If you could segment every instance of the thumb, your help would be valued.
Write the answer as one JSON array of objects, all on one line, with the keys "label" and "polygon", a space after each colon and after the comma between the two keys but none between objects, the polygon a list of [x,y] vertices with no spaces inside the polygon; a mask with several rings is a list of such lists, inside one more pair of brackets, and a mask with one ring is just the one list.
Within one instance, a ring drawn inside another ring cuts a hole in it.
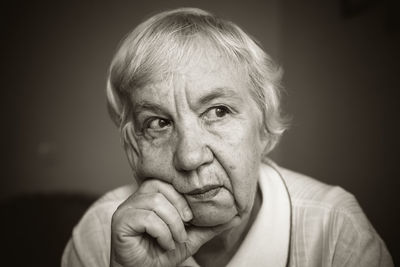
[{"label": "thumb", "polygon": [[240,217],[236,216],[227,223],[213,227],[190,227],[187,232],[188,234],[188,240],[186,243],[187,254],[188,253],[187,257],[191,256],[196,253],[199,248],[205,243],[212,239],[217,235],[223,232],[238,226],[240,223]]}]

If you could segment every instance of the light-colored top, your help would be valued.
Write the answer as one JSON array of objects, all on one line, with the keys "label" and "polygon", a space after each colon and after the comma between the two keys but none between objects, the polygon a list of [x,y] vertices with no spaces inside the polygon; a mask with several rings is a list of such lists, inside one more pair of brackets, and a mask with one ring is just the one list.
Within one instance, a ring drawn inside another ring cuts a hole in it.
[{"label": "light-colored top", "polygon": [[[236,253],[229,263],[228,267],[251,266],[305,266],[309,267],[340,266],[358,266],[362,267],[377,266],[393,266],[392,260],[383,242],[368,221],[354,197],[339,187],[330,186],[300,174],[279,167],[270,162],[261,166],[259,185],[262,193],[263,201],[259,212],[249,232]],[[72,237],[66,246],[62,260],[62,267],[101,267],[109,266],[111,217],[118,206],[137,189],[134,185],[128,185],[109,192],[97,201],[85,214],[73,231]],[[190,258],[182,265],[196,266],[194,259]]]}]

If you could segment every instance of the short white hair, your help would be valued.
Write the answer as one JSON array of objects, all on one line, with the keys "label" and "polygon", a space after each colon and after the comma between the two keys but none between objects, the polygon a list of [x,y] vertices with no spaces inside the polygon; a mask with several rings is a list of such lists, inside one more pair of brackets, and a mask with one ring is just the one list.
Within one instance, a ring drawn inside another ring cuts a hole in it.
[{"label": "short white hair", "polygon": [[150,83],[156,73],[162,75],[171,72],[171,67],[185,66],[184,63],[195,56],[199,38],[206,41],[229,61],[245,71],[249,78],[249,90],[262,114],[263,128],[268,135],[269,142],[263,155],[268,154],[276,145],[287,126],[281,112],[280,103],[281,88],[280,84],[282,71],[263,50],[258,43],[234,23],[217,17],[206,11],[196,8],[180,8],[159,13],[144,21],[128,34],[121,44],[112,61],[107,82],[107,99],[110,116],[120,129],[125,145],[130,141],[126,136],[127,126],[132,126],[132,102],[131,97],[134,90]]}]

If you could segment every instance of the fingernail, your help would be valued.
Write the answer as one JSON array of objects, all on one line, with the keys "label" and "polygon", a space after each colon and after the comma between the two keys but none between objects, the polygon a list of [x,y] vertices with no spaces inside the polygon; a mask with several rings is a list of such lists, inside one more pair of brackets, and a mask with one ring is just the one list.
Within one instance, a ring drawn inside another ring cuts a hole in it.
[{"label": "fingernail", "polygon": [[190,209],[188,208],[190,207],[185,207],[183,211],[184,222],[185,221],[190,221],[193,217],[193,215]]},{"label": "fingernail", "polygon": [[172,243],[169,249],[170,251],[175,250],[176,247],[175,244],[176,243]]}]

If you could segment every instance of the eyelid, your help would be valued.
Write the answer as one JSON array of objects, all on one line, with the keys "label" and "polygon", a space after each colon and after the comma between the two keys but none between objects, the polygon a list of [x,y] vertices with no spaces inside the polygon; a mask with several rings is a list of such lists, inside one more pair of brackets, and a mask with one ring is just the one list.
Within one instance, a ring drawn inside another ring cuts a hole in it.
[{"label": "eyelid", "polygon": [[[226,110],[227,114],[232,114],[234,113],[233,109],[228,106],[221,104],[219,105],[215,105],[209,108],[204,112],[203,111],[202,116],[205,117],[209,112],[218,108],[222,108],[222,109]],[[222,117],[219,117],[215,119],[208,119],[208,121],[213,122],[213,121],[217,121],[222,119],[226,116]]]},{"label": "eyelid", "polygon": [[150,124],[156,120],[163,120],[169,123],[167,124],[170,125],[172,124],[172,121],[166,118],[159,117],[155,116],[153,116],[146,119],[143,124],[145,129],[150,129],[154,131],[162,131],[166,129],[162,128],[156,129],[150,127]]},{"label": "eyelid", "polygon": [[134,116],[140,124],[142,124],[149,119],[154,117],[161,118],[169,120],[169,116],[161,110],[159,110],[155,108],[151,109],[149,108],[147,109],[143,108],[139,108],[134,112]]}]

